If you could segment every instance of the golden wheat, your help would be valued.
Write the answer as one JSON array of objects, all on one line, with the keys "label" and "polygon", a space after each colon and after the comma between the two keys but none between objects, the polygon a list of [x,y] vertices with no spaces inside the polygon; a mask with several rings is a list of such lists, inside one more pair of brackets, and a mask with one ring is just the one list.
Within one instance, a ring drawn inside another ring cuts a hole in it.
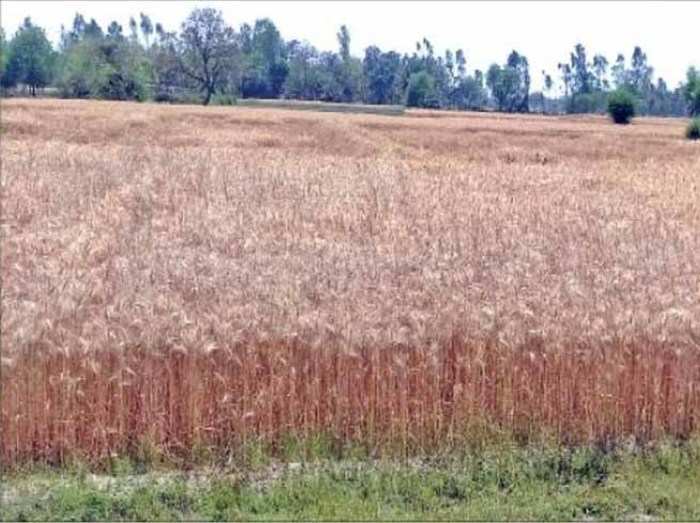
[{"label": "golden wheat", "polygon": [[415,451],[462,443],[471,423],[484,420],[528,438],[549,434],[568,442],[593,442],[689,435],[698,429],[700,406],[700,149],[682,138],[683,121],[642,118],[623,128],[596,117],[531,117],[418,111],[399,117],[239,108],[200,108],[100,102],[2,100],[2,376],[0,460],[7,465],[29,460],[61,461],[74,454],[94,459],[132,450],[145,441],[164,452],[188,456],[196,447],[229,453],[252,439],[274,443],[287,434],[312,435],[323,431],[342,441],[361,441],[380,449],[394,445]]}]

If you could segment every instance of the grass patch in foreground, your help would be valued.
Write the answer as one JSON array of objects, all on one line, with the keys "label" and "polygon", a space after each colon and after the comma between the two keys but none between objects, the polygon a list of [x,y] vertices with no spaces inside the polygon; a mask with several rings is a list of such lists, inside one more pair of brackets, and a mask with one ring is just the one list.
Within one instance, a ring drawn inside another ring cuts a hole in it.
[{"label": "grass patch in foreground", "polygon": [[356,520],[435,519],[502,520],[639,519],[698,520],[700,516],[700,441],[683,444],[663,444],[651,450],[606,452],[588,448],[563,449],[502,447],[437,458],[411,461],[333,460],[275,463],[250,469],[187,472],[150,471],[139,474],[122,462],[108,475],[93,475],[83,469],[48,469],[12,473],[4,478],[0,511],[1,520],[256,520],[291,519]]}]

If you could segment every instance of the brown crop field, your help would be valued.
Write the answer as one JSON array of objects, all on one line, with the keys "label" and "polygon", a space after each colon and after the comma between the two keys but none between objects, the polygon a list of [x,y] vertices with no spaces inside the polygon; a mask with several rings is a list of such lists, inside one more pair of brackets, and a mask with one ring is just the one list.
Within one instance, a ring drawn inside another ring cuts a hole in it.
[{"label": "brown crop field", "polygon": [[304,437],[323,432],[337,441],[364,444],[375,451],[427,452],[464,443],[484,424],[511,432],[524,441],[547,436],[568,443],[604,443],[690,437],[700,429],[700,146],[683,139],[684,121],[640,118],[628,126],[614,126],[602,117],[551,117],[408,111],[404,116],[317,113],[270,109],[167,106],[104,102],[3,99],[1,109],[2,213],[2,374],[0,464],[9,465],[30,461],[61,462],[76,455],[93,461],[144,447],[185,459],[202,450],[224,456],[253,441],[273,445],[289,434]]}]

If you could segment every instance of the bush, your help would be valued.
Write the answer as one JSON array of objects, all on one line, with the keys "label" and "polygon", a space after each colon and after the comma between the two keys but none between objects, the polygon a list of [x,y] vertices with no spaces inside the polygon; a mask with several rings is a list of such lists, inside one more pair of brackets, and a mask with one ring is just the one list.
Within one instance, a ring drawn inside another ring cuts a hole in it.
[{"label": "bush", "polygon": [[635,115],[635,99],[632,94],[624,90],[617,90],[610,94],[608,101],[608,112],[613,120],[617,124],[628,124]]},{"label": "bush", "polygon": [[686,138],[693,140],[700,140],[700,118],[696,118],[691,121],[686,129]]}]

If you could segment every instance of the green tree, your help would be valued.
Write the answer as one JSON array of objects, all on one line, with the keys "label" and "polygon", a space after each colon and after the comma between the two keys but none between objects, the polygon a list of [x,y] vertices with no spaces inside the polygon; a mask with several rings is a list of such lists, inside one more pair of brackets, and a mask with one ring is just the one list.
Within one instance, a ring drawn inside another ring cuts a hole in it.
[{"label": "green tree", "polygon": [[289,70],[287,65],[285,44],[275,24],[268,18],[256,20],[253,30],[246,24],[242,27],[239,39],[241,48],[245,51],[243,55],[243,70],[241,82],[241,94],[245,97],[275,98],[280,95]]},{"label": "green tree", "polygon": [[643,94],[648,91],[652,81],[653,69],[648,63],[647,56],[638,45],[634,49],[632,57],[632,66],[629,72],[629,82],[632,88],[639,94]]},{"label": "green tree", "polygon": [[144,40],[146,48],[150,48],[151,38],[154,32],[153,24],[149,16],[144,14],[145,13],[140,13],[140,27]]},{"label": "green tree", "polygon": [[517,74],[513,69],[496,64],[492,64],[487,73],[486,82],[497,105],[499,111],[513,112],[517,104],[517,95],[519,79]]},{"label": "green tree", "polygon": [[466,61],[463,49],[458,49],[455,54],[455,60],[457,68],[457,74],[460,76],[466,76]]},{"label": "green tree", "polygon": [[410,75],[406,96],[406,104],[410,107],[436,108],[440,106],[435,88],[435,80],[427,71],[421,71]]},{"label": "green tree", "polygon": [[1,84],[5,73],[6,64],[7,60],[7,52],[8,52],[4,29],[0,28],[0,82]]},{"label": "green tree", "polygon": [[336,35],[339,45],[339,50],[342,62],[348,62],[350,58],[350,35],[346,25],[341,25],[340,29]]},{"label": "green tree", "polygon": [[283,93],[286,98],[309,100],[317,100],[320,91],[318,73],[318,51],[307,42],[300,42],[296,40],[292,40],[287,45],[287,53],[288,57],[289,71],[283,87]]},{"label": "green tree", "polygon": [[341,83],[343,65],[339,55],[333,52],[323,52],[319,54],[318,75],[320,94],[319,99],[323,101],[332,102],[339,102],[343,101],[343,87]]},{"label": "green tree", "polygon": [[401,56],[397,53],[392,51],[388,52],[382,52],[377,46],[371,46],[365,49],[365,55],[362,64],[363,75],[366,85],[366,102],[373,104],[388,104],[398,102],[400,97],[401,65]]},{"label": "green tree", "polygon": [[186,92],[189,88],[196,89],[196,85],[181,71],[178,49],[177,34],[165,31],[161,24],[157,23],[155,27],[157,38],[150,51],[150,61],[153,75],[154,97],[156,101],[176,101],[184,99],[188,99]]},{"label": "green tree", "polygon": [[453,54],[448,48],[445,53],[444,62],[438,61],[436,65],[438,70],[447,71],[437,76],[443,81],[438,83],[437,88],[445,90],[440,97],[448,107],[459,109],[473,109],[481,107],[486,99],[482,75],[477,71],[473,77],[466,74],[466,61],[463,50],[459,49]]},{"label": "green tree", "polygon": [[88,97],[118,100],[143,100],[149,97],[150,93],[149,87],[152,82],[152,74],[151,65],[142,49],[138,44],[126,39],[115,31],[102,38],[86,37],[74,44],[65,52],[58,85],[63,95],[71,97]]},{"label": "green tree", "polygon": [[688,108],[688,113],[692,116],[696,116],[700,115],[700,72],[694,67],[690,67],[687,72],[686,78],[687,80],[683,88],[683,95],[686,101]]},{"label": "green tree", "polygon": [[101,39],[104,35],[102,29],[93,17],[84,29],[84,34],[86,38],[90,38]]},{"label": "green tree", "polygon": [[570,54],[571,74],[571,92],[572,96],[583,94],[589,94],[592,90],[593,76],[589,69],[585,47],[580,43],[575,46],[574,52]]},{"label": "green tree", "polygon": [[483,106],[487,98],[483,83],[483,77],[478,70],[473,77],[465,75],[458,78],[452,92],[452,96],[453,106],[458,109],[465,109],[470,110],[477,109]]},{"label": "green tree", "polygon": [[565,86],[568,92],[565,101],[565,108],[568,113],[581,113],[602,112],[606,111],[607,96],[602,92],[609,86],[606,78],[608,64],[607,59],[602,55],[598,54],[594,56],[592,63],[588,61],[585,47],[580,43],[575,46],[574,51],[570,55],[570,63],[567,68],[561,67],[563,75],[568,82]]},{"label": "green tree", "polygon": [[138,25],[134,17],[132,16],[129,20],[130,35],[130,39],[134,42],[138,42]]},{"label": "green tree", "polygon": [[360,79],[362,72],[362,65],[360,61],[352,57],[350,53],[350,42],[351,40],[349,32],[346,26],[342,25],[336,35],[339,46],[339,53],[342,64],[339,81],[342,92],[342,101],[346,102],[350,102],[354,100],[359,90]]},{"label": "green tree", "polygon": [[110,23],[105,34],[93,18],[88,24],[82,15],[76,13],[71,31],[62,30],[60,65],[58,69],[57,84],[63,96],[70,97],[86,97],[119,100],[143,100],[151,96],[151,85],[153,81],[153,70],[150,60],[137,40],[124,38],[121,25],[114,21]]},{"label": "green tree", "polygon": [[593,66],[594,88],[599,91],[603,91],[609,89],[609,83],[607,79],[608,60],[602,54],[596,54],[593,59]]},{"label": "green tree", "polygon": [[546,100],[550,93],[553,87],[553,80],[551,76],[544,70],[542,70],[543,80],[542,106],[543,113],[547,113],[547,105]]},{"label": "green tree", "polygon": [[486,82],[496,102],[499,111],[514,112],[527,112],[529,108],[529,98],[530,80],[528,60],[514,50],[508,57],[507,65],[501,66],[494,64],[488,69]]},{"label": "green tree", "polygon": [[517,99],[516,103],[515,110],[519,112],[529,112],[529,94],[531,81],[530,77],[528,61],[526,57],[513,50],[509,56],[507,62],[508,67],[516,72],[518,78],[516,95]]},{"label": "green tree", "polygon": [[615,63],[611,68],[612,75],[614,80],[615,86],[617,89],[625,87],[630,82],[628,82],[625,58],[623,54],[618,54]]},{"label": "green tree", "polygon": [[116,40],[120,40],[124,38],[123,34],[123,30],[122,26],[115,21],[112,21],[108,27],[107,36],[108,37]]},{"label": "green tree", "polygon": [[19,28],[9,45],[7,62],[3,82],[4,86],[8,87],[20,84],[28,86],[32,96],[36,96],[36,89],[46,86],[50,82],[54,58],[54,53],[43,29],[32,24],[30,18],[25,18],[23,25]]},{"label": "green tree", "polygon": [[236,58],[237,50],[236,36],[233,28],[226,24],[220,11],[210,8],[195,8],[183,23],[178,43],[179,49],[177,54],[182,72],[193,82],[203,95],[203,104],[208,105],[213,95],[218,91],[226,88],[228,73],[237,66]]},{"label": "green tree", "polygon": [[564,87],[564,100],[567,101],[569,97],[570,93],[570,89],[572,80],[572,73],[570,64],[566,63],[559,63],[558,66],[561,75],[562,83]]}]

